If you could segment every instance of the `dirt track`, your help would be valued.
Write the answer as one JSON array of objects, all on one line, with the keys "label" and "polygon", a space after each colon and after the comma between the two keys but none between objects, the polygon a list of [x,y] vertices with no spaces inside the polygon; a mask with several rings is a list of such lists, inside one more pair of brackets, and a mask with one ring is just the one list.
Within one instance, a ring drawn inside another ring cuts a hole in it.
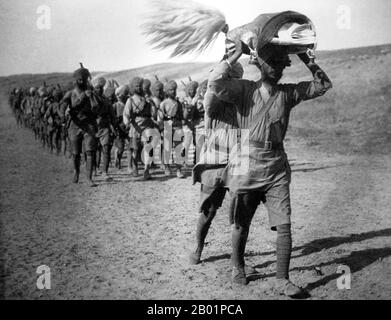
[{"label": "dirt track", "polygon": [[[227,213],[228,198],[212,225],[204,255],[204,263],[198,266],[188,266],[188,254],[192,249],[197,216],[197,206],[199,185],[193,186],[189,176],[186,180],[166,179],[161,171],[154,173],[155,180],[146,182],[128,176],[125,169],[120,172],[111,168],[115,181],[108,184],[98,179],[99,187],[91,189],[86,185],[84,175],[80,185],[71,184],[71,165],[70,160],[44,152],[28,130],[17,128],[2,97],[0,120],[0,142],[1,239],[1,298],[50,299],[279,299],[271,287],[275,266],[274,242],[275,234],[268,229],[265,208],[259,209],[253,223],[247,248],[246,262],[260,271],[245,288],[233,288],[229,281],[230,230]],[[391,299],[391,209],[391,160],[389,156],[356,157],[314,153],[299,142],[287,141],[287,150],[293,168],[292,196],[294,243],[291,278],[309,291],[312,299]],[[41,291],[36,288],[36,268],[44,264],[51,268],[51,290]],[[351,290],[338,290],[336,283],[338,265],[348,265],[352,272]],[[320,267],[322,276],[315,271],[314,267]]]}]

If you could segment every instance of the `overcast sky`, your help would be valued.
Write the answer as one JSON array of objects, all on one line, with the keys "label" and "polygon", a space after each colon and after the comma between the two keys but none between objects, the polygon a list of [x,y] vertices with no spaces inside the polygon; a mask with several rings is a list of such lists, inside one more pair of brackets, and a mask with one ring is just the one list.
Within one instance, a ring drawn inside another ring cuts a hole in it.
[{"label": "overcast sky", "polygon": [[[92,71],[109,71],[120,70],[162,62],[214,61],[219,59],[224,49],[224,38],[222,34],[213,47],[200,56],[188,56],[173,60],[168,58],[170,53],[154,51],[147,45],[139,27],[142,22],[142,16],[150,8],[147,0],[4,0],[0,0],[0,75],[26,73],[69,72],[78,67],[78,62],[82,61]],[[295,10],[307,15],[312,19],[317,28],[319,42],[318,49],[335,49],[391,43],[391,0],[243,0],[238,1],[226,0],[197,0],[199,2],[213,6],[223,12],[231,29],[249,22],[262,13]],[[51,29],[43,30],[38,28],[37,21],[41,15],[36,10],[43,5],[49,6],[51,15]],[[351,11],[351,23],[350,28],[342,16],[348,7]]]}]

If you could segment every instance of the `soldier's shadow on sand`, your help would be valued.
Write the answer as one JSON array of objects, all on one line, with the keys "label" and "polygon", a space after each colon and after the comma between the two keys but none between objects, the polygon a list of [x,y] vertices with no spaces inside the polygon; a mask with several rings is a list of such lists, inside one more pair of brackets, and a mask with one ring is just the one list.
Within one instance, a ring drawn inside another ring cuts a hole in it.
[{"label": "soldier's shadow on sand", "polygon": [[[297,267],[290,270],[290,272],[299,271],[312,271],[316,268],[321,268],[326,266],[337,265],[344,265],[349,266],[352,274],[357,272],[361,270],[375,262],[383,259],[387,257],[391,256],[391,247],[387,247],[381,248],[368,249],[357,251],[350,253],[350,255],[338,258],[325,263],[303,267]],[[342,275],[336,272],[324,277],[314,282],[307,284],[303,289],[305,292],[301,298],[309,298],[311,291],[317,288],[325,285],[331,281],[335,280]],[[274,272],[269,274],[257,274],[248,276],[248,281],[255,281],[261,279],[276,277]]]},{"label": "soldier's shadow on sand", "polygon": [[[302,267],[297,267],[290,270],[291,272],[298,271],[313,271],[317,268],[333,265],[346,265],[350,267],[352,273],[358,272],[374,262],[385,258],[391,256],[391,247],[380,248],[366,249],[353,252],[346,256],[340,257],[325,263]],[[295,259],[345,244],[363,241],[379,237],[391,237],[391,228],[386,229],[372,231],[340,237],[331,237],[314,240],[304,245],[293,248],[293,252],[300,251],[300,254],[292,257],[292,259]],[[335,272],[307,285],[304,289],[307,292],[301,298],[306,298],[310,297],[309,292],[338,278],[341,275]],[[271,278],[275,276],[275,273],[266,274],[259,273],[248,276],[248,281],[255,281],[260,279]],[[204,262],[211,262],[224,259],[230,259],[230,254],[224,254],[217,256],[212,256],[202,261]],[[275,250],[262,253],[251,253],[245,254],[246,257],[265,256],[275,254]],[[272,260],[252,267],[258,269],[264,268],[276,262],[276,261]]]},{"label": "soldier's shadow on sand", "polygon": [[386,229],[366,232],[358,234],[352,234],[347,236],[337,237],[330,237],[322,239],[316,239],[304,245],[298,247],[294,247],[293,250],[297,251],[301,250],[301,254],[294,257],[297,258],[301,257],[324,250],[332,248],[338,246],[342,244],[347,244],[372,239],[378,237],[391,237],[391,228]]},{"label": "soldier's shadow on sand", "polygon": [[[306,244],[297,247],[293,247],[293,252],[301,251],[299,255],[292,256],[292,259],[298,258],[325,250],[344,244],[358,242],[379,237],[391,237],[391,228],[386,229],[366,232],[358,234],[352,234],[347,236],[335,237],[331,237],[320,239],[316,239]],[[221,254],[223,255],[213,256],[209,257],[203,260],[205,263],[217,261],[219,260],[230,259],[230,254]],[[254,253],[250,252],[245,254],[245,257],[264,256],[276,254],[274,250],[273,251],[261,252]],[[274,262],[268,262],[255,266],[255,268],[263,268],[273,263]]]}]

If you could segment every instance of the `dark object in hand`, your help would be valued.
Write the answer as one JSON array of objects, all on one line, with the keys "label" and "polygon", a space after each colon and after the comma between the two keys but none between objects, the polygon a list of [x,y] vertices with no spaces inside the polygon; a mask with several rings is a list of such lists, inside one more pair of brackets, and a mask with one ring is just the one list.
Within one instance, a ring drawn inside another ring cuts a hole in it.
[{"label": "dark object in hand", "polygon": [[302,61],[307,65],[311,63],[314,63],[315,59],[316,58],[313,50],[309,49],[308,48],[307,52],[298,54],[298,56],[301,60]]}]

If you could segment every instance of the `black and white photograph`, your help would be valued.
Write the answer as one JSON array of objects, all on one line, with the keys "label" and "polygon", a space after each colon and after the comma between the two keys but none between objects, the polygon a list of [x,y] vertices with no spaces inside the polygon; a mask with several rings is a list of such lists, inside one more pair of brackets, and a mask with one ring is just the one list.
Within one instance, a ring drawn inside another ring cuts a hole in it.
[{"label": "black and white photograph", "polygon": [[[95,300],[148,301],[141,311],[145,317],[246,316],[245,301],[304,300],[391,300],[391,0],[114,0],[0,0],[0,300]],[[168,303],[190,301],[189,308]]]}]

